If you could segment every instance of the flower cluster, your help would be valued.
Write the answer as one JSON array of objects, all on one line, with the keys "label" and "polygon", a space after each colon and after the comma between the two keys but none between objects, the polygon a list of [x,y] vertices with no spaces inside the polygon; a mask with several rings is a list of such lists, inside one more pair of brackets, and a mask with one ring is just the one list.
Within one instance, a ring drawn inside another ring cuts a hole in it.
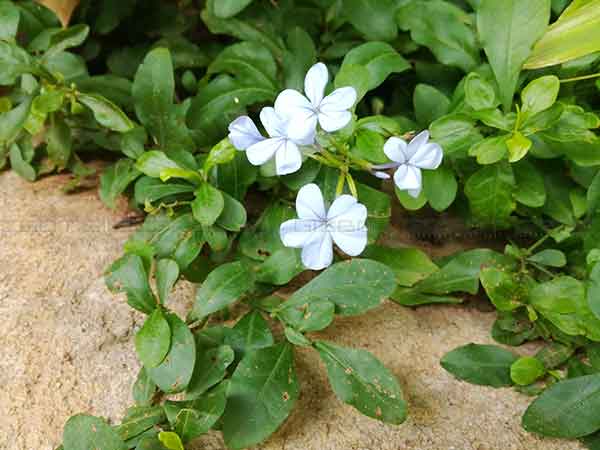
[{"label": "flower cluster", "polygon": [[263,138],[251,118],[244,116],[238,118],[229,125],[229,139],[238,150],[245,150],[250,163],[254,165],[263,165],[274,157],[277,175],[291,174],[299,170],[302,163],[302,154],[298,146],[308,146],[314,144],[318,122],[325,132],[334,132],[344,127],[350,122],[352,115],[350,111],[357,99],[356,90],[351,87],[344,87],[334,90],[330,95],[323,97],[330,77],[327,68],[323,63],[316,63],[305,75],[305,96],[293,89],[287,89],[278,94],[274,107],[264,107],[259,118],[270,138]]},{"label": "flower cluster", "polygon": [[[351,109],[356,102],[357,94],[353,87],[336,88],[330,95],[324,96],[329,79],[327,67],[322,63],[316,63],[305,76],[304,94],[292,89],[286,89],[279,94],[273,107],[264,107],[260,113],[260,120],[269,137],[264,137],[249,116],[240,116],[229,125],[229,140],[239,150],[245,151],[249,162],[254,165],[260,166],[274,159],[277,176],[290,174],[300,170],[303,160],[302,147],[314,145],[318,124],[324,132],[334,132],[345,127],[352,119]],[[301,253],[303,264],[309,269],[320,270],[330,266],[333,260],[333,244],[349,256],[359,256],[367,246],[367,208],[351,195],[339,195],[327,211],[321,190],[316,184],[308,184],[301,188],[297,194],[296,207],[298,218],[284,222],[280,227],[280,236],[284,246],[303,249]],[[418,197],[422,188],[422,169],[434,170],[442,163],[443,149],[437,144],[429,142],[429,131],[423,131],[408,143],[398,137],[390,137],[384,145],[384,152],[391,162],[384,164],[370,166],[372,174],[382,179],[392,178],[385,170],[396,169],[393,178],[398,189],[407,191],[412,197]]]}]

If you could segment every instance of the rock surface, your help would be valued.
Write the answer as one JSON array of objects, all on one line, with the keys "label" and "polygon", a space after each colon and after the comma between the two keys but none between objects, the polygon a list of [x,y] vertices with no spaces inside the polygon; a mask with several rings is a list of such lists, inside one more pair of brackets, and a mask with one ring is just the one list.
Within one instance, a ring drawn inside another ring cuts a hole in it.
[{"label": "rock surface", "polygon": [[[128,213],[124,207],[112,212],[103,206],[93,190],[67,196],[59,190],[66,177],[49,177],[32,185],[10,173],[0,173],[0,394],[0,450],[52,450],[61,440],[62,427],[69,416],[80,411],[106,417],[116,423],[131,401],[130,388],[139,367],[133,349],[133,334],[143,319],[126,305],[122,297],[112,295],[105,289],[101,274],[111,261],[120,255],[123,243],[132,229],[114,231],[111,227]],[[470,342],[491,343],[489,331],[495,315],[469,306],[444,306],[409,309],[390,303],[364,317],[339,319],[320,337],[371,351],[393,371],[402,384],[409,406],[410,416],[406,423],[395,428],[369,419],[337,401],[327,382],[325,371],[315,354],[301,350],[297,363],[303,392],[294,414],[261,449],[278,450],[550,450],[582,448],[575,442],[541,439],[522,431],[519,420],[530,399],[511,390],[480,387],[457,381],[441,368],[438,361],[445,352]],[[181,284],[174,297],[175,310],[183,311],[191,298],[192,286]],[[217,432],[195,443],[194,449],[223,450],[223,444]],[[448,253],[448,245],[440,253]]]}]

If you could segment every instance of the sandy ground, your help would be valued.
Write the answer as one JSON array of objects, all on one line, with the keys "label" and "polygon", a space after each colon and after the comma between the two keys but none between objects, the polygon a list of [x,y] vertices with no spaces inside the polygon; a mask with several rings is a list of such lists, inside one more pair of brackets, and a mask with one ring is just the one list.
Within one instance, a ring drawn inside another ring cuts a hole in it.
[{"label": "sandy ground", "polygon": [[[7,172],[0,174],[0,362],[0,450],[51,450],[60,442],[63,424],[71,414],[82,412],[103,416],[114,422],[131,402],[130,388],[138,368],[131,337],[142,320],[119,297],[113,296],[103,287],[102,272],[112,260],[119,256],[123,243],[132,229],[114,231],[111,226],[127,214],[124,206],[114,213],[104,207],[93,190],[68,196],[59,191],[65,177],[52,177],[30,184]],[[469,342],[492,343],[489,332],[495,314],[471,306],[449,307],[429,307],[413,310],[389,303],[365,317],[337,320],[324,336],[341,344],[364,348],[376,354],[399,378],[409,403],[410,417],[404,425],[393,427],[365,418],[351,408],[338,402],[327,383],[325,371],[315,354],[304,351],[299,354],[298,367],[302,384],[302,395],[296,410],[287,422],[261,449],[278,450],[545,450],[582,448],[577,443],[555,440],[542,440],[521,430],[520,417],[529,402],[528,398],[510,390],[479,387],[457,381],[440,367],[439,359],[447,351]],[[216,432],[194,444],[194,449],[219,450],[225,448]],[[182,285],[175,296],[176,310],[182,310],[191,300],[192,286]]]}]

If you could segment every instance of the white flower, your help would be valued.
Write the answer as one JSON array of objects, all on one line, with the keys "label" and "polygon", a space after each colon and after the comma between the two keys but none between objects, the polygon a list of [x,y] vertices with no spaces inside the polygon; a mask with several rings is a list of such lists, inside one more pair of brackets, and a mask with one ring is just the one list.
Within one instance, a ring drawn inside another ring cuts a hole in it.
[{"label": "white flower", "polygon": [[296,201],[296,207],[298,219],[288,220],[280,225],[280,236],[284,245],[288,247],[302,248],[302,262],[308,268],[314,270],[321,270],[331,265],[333,258],[333,242],[344,252],[351,256],[358,256],[365,249],[367,242],[367,230],[365,223],[367,216],[367,208],[350,195],[342,195],[335,200],[327,213],[322,194],[318,186],[314,184],[307,184],[299,190]]},{"label": "white flower", "polygon": [[357,97],[356,90],[352,87],[343,87],[337,89],[324,98],[325,89],[329,79],[328,68],[322,63],[317,63],[309,69],[306,75],[304,87],[306,97],[296,90],[286,89],[279,94],[275,102],[275,109],[277,113],[291,119],[290,130],[290,135],[296,137],[303,137],[313,135],[316,129],[317,121],[326,132],[334,132],[344,127],[350,122],[352,115],[349,110],[355,104]]},{"label": "white flower", "polygon": [[[429,141],[429,132],[425,130],[412,139],[408,144],[403,140],[397,137],[390,137],[384,146],[384,153],[393,163],[385,164],[377,166],[373,166],[374,169],[382,169],[397,168],[394,177],[394,181],[399,190],[407,190],[410,195],[415,198],[419,196],[422,188],[422,178],[421,169],[426,169],[433,170],[439,167],[443,158],[443,150],[439,145]],[[380,178],[390,178],[385,172],[377,171],[373,173]]]},{"label": "white flower", "polygon": [[260,166],[275,157],[277,175],[285,175],[295,172],[300,169],[302,162],[302,154],[299,149],[298,145],[311,145],[314,141],[314,133],[300,138],[291,138],[288,133],[290,121],[276,113],[272,107],[266,107],[261,110],[260,117],[262,123],[270,138],[265,138],[261,135],[253,121],[247,116],[239,117],[229,125],[229,139],[238,150],[245,150],[249,162],[256,166]]}]

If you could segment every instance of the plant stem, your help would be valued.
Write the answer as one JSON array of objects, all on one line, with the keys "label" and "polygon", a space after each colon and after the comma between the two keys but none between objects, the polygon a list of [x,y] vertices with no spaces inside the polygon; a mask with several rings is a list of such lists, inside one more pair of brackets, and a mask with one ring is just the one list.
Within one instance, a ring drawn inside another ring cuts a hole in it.
[{"label": "plant stem", "polygon": [[600,73],[594,73],[596,74],[591,74],[583,76],[569,78],[560,80],[560,83],[566,83],[591,79],[598,78],[600,77]]}]

